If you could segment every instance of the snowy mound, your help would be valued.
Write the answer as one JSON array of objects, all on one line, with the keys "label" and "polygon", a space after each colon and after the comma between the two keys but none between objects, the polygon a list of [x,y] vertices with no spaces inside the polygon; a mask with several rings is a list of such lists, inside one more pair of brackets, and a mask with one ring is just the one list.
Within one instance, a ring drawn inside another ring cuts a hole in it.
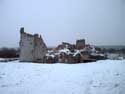
[{"label": "snowy mound", "polygon": [[95,63],[79,64],[59,64],[61,63],[53,64],[43,64],[23,63],[19,63],[18,61],[11,63],[0,63],[0,94],[124,94],[125,92],[125,62],[124,60],[120,61],[116,60],[115,61],[107,60],[105,61],[99,61]]}]

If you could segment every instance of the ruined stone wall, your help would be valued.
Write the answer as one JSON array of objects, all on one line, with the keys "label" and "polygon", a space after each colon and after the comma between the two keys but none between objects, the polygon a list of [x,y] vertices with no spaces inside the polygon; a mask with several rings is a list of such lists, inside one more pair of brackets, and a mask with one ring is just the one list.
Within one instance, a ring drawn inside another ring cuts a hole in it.
[{"label": "ruined stone wall", "polygon": [[79,49],[83,49],[85,46],[85,39],[80,39],[82,40],[77,40],[76,43],[76,48]]},{"label": "ruined stone wall", "polygon": [[47,48],[42,38],[37,36],[35,37],[34,38],[34,58],[37,63],[37,61],[40,62],[44,62],[43,59],[44,61],[44,57],[47,52]]},{"label": "ruined stone wall", "polygon": [[24,62],[22,61],[29,62],[43,62],[43,60],[47,50],[47,48],[42,38],[35,34],[36,35],[32,35],[24,32],[24,29],[21,28],[20,33],[21,34],[20,39],[20,61]]},{"label": "ruined stone wall", "polygon": [[34,57],[33,54],[34,46],[33,48],[34,43],[34,39],[33,36],[29,35],[24,32],[19,33],[21,34],[21,35],[20,39],[21,37],[20,44],[20,61],[30,61],[28,62],[33,61]]}]

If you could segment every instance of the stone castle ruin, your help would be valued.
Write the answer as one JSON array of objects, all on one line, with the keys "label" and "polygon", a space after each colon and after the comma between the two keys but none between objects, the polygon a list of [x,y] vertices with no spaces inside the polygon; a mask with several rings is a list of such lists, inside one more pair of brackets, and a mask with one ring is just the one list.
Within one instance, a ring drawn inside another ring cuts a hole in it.
[{"label": "stone castle ruin", "polygon": [[85,39],[76,40],[76,44],[72,44],[64,42],[60,45],[59,45],[55,48],[50,48],[52,49],[47,48],[46,45],[43,40],[41,36],[42,35],[34,34],[34,35],[24,32],[24,28],[21,28],[20,31],[20,61],[23,62],[30,62],[47,63],[56,63],[58,62],[63,63],[67,63],[71,64],[74,63],[91,62],[98,60],[101,60],[106,59],[105,55],[98,51],[96,51],[95,47],[88,44],[86,44]]},{"label": "stone castle ruin", "polygon": [[46,44],[44,42],[41,36],[40,34],[40,36],[37,34],[32,35],[25,32],[24,33],[24,28],[21,28],[20,31],[20,36],[21,34],[20,39],[20,61],[23,62],[44,62],[44,58],[46,54],[47,50]]}]

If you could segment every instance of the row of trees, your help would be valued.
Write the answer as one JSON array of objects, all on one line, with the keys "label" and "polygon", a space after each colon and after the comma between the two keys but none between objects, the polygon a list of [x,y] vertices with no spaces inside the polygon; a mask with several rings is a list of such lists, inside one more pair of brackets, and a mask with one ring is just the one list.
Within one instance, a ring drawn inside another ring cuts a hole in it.
[{"label": "row of trees", "polygon": [[0,48],[0,58],[15,58],[19,57],[19,49],[12,48],[8,48],[4,47],[5,48]]},{"label": "row of trees", "polygon": [[105,48],[98,48],[97,46],[96,50],[101,52],[104,53],[108,53],[106,52],[111,53],[120,53],[125,54],[125,48],[118,49],[112,48],[107,49]]}]

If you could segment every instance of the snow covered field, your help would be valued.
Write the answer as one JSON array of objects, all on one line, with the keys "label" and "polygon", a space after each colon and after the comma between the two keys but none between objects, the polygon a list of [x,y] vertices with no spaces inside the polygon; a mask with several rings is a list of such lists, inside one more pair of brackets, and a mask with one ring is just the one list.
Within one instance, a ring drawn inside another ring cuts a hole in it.
[{"label": "snow covered field", "polygon": [[0,94],[125,94],[125,60],[107,60],[105,61],[99,61],[95,63],[89,63],[83,64],[85,63],[79,64],[59,64],[61,63],[53,64],[44,64],[24,63],[20,63],[17,61],[6,63],[0,63]]}]

